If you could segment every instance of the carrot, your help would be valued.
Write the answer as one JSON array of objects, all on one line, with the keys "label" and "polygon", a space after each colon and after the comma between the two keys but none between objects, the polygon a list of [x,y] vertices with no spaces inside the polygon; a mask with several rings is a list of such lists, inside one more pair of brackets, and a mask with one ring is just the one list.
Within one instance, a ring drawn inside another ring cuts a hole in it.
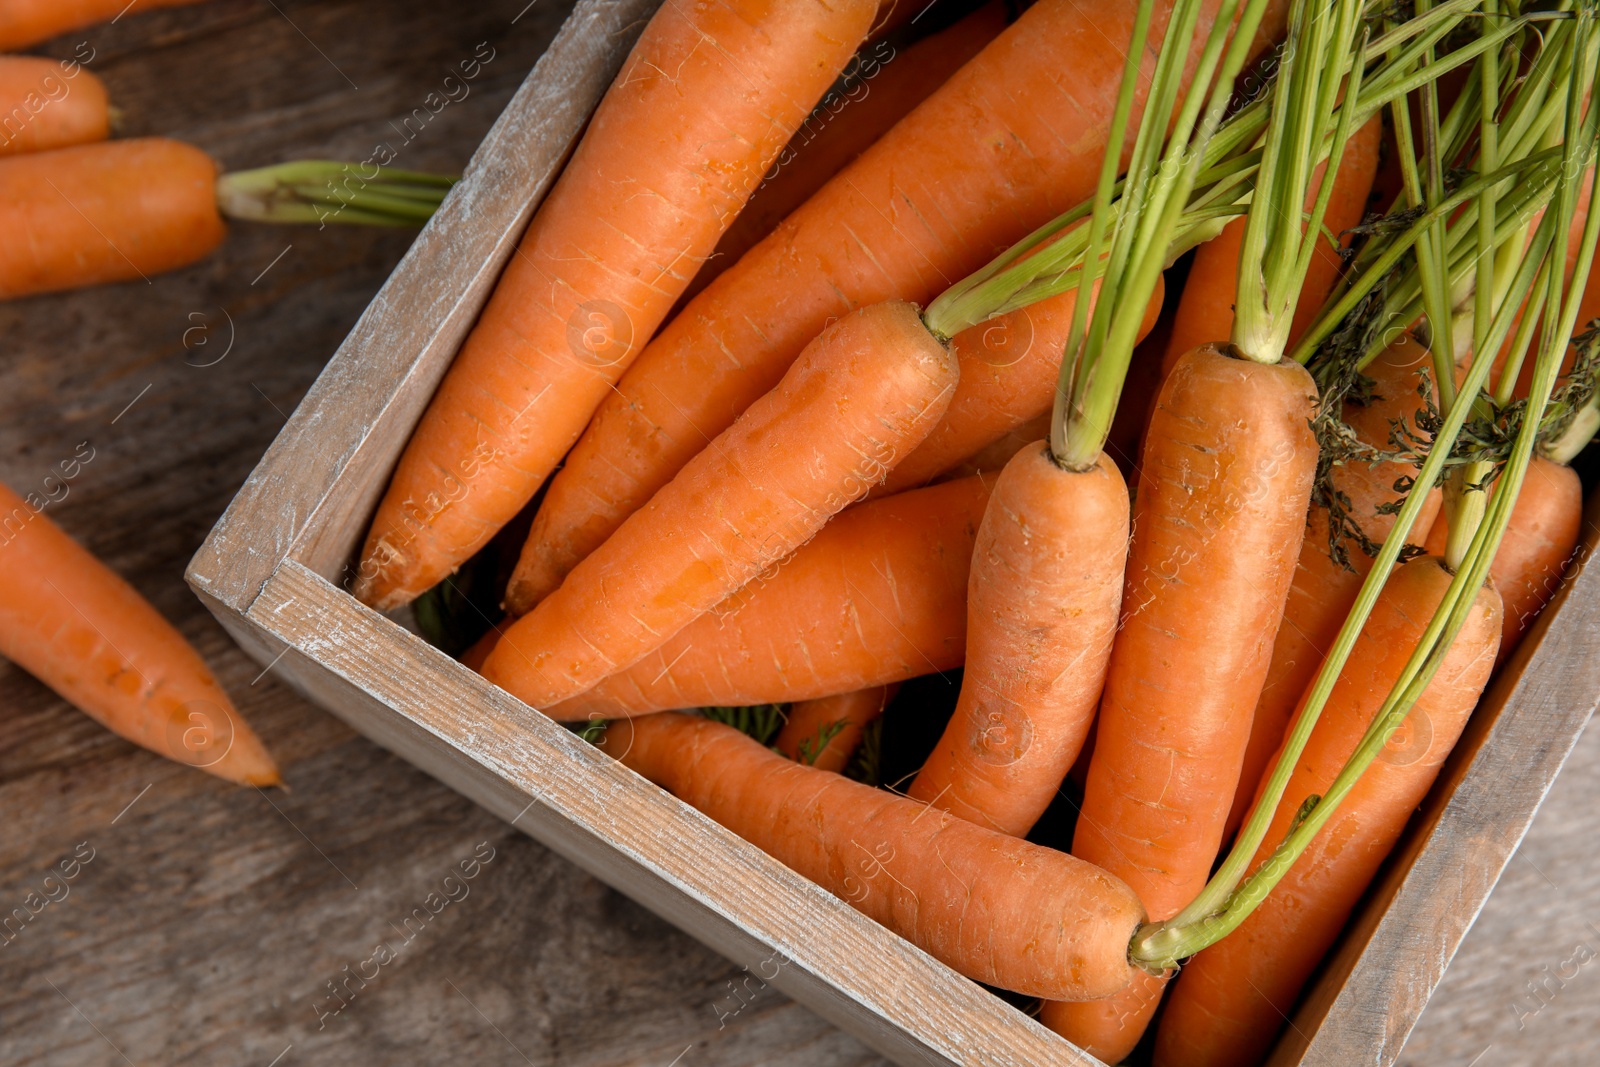
[{"label": "carrot", "polygon": [[75,62],[27,56],[0,56],[0,157],[105,140],[110,134],[110,114],[106,89],[100,79]]},{"label": "carrot", "polygon": [[[1136,11],[1124,0],[1041,0],[701,294],[662,330],[601,406],[548,489],[520,568],[524,601],[510,605],[514,613],[530,609],[750,404],[767,392],[823,324],[859,306],[890,297],[923,302],[1094,189],[1121,72],[1122,55],[1105,42],[1128,38]],[[1284,24],[1280,4],[1273,4],[1255,39],[1270,40]],[[1195,39],[1201,41],[1217,4],[1208,2]],[[1155,21],[1164,23],[1171,4],[1161,3]]]},{"label": "carrot", "polygon": [[[1246,816],[1258,785],[1281,742],[1297,702],[1316,673],[1357,596],[1373,560],[1360,546],[1346,542],[1344,563],[1331,556],[1328,508],[1319,502],[1310,508],[1296,570],[1272,651],[1272,658],[1256,709],[1238,785],[1224,833],[1231,836]],[[1364,372],[1373,380],[1371,404],[1345,403],[1343,420],[1364,445],[1388,450],[1393,420],[1402,422],[1420,435],[1415,417],[1422,408],[1418,381],[1429,372],[1429,352],[1406,333],[1379,354]],[[1394,488],[1397,479],[1416,476],[1416,466],[1397,462],[1370,463],[1353,461],[1339,465],[1331,473],[1331,491],[1348,496],[1348,517],[1374,545],[1383,543],[1396,516],[1379,511],[1402,498]],[[1411,531],[1418,542],[1440,508],[1440,494],[1434,490]]]},{"label": "carrot", "polygon": [[[1491,576],[1504,601],[1503,628],[1497,665],[1511,655],[1519,640],[1553,596],[1580,539],[1583,510],[1583,488],[1573,468],[1541,456],[1531,462],[1512,512],[1507,532],[1491,564]],[[1427,552],[1442,555],[1448,538],[1448,518],[1441,512],[1433,524],[1426,541]]]},{"label": "carrot", "polygon": [[673,708],[746,705],[808,700],[954,669],[963,663],[966,625],[965,599],[975,534],[990,494],[982,478],[969,478],[862,504],[841,514],[773,573],[753,583],[680,632],[659,651],[572,700],[543,710],[554,719],[570,721],[627,716]]},{"label": "carrot", "polygon": [[999,471],[1023,448],[1044,438],[1049,432],[1053,413],[1046,411],[1010,430],[981,448],[944,472],[937,480],[948,480],[987,472],[992,473]]},{"label": "carrot", "polygon": [[[1384,750],[1262,905],[1227,937],[1190,960],[1178,978],[1156,1037],[1155,1063],[1160,1067],[1247,1067],[1261,1062],[1311,973],[1334,939],[1435,778],[1462,730],[1492,670],[1502,622],[1501,598],[1491,587],[1483,587],[1443,663]],[[1443,600],[1451,576],[1437,557],[1422,557],[1402,566],[1389,578],[1300,760],[1253,866],[1264,864],[1289,828],[1303,799],[1324,794],[1373,721]]]},{"label": "carrot", "polygon": [[908,794],[1002,833],[1023,837],[1048,806],[1080,750],[1097,705],[1117,624],[1129,532],[1129,491],[1116,465],[1103,455],[1087,472],[1059,467],[1046,442],[1038,441],[1012,458],[999,477],[978,534],[968,586],[967,660],[959,701],[950,724]]},{"label": "carrot", "polygon": [[526,505],[584,428],[595,408],[655,330],[784,144],[843,67],[870,27],[877,6],[868,0],[772,4],[766,0],[671,0],[654,15],[592,120],[573,157],[537,212],[491,298],[415,431],[373,520],[353,587],[358,598],[385,611],[408,602],[452,572]]},{"label": "carrot", "polygon": [[753,406],[567,577],[561,588],[512,626],[484,664],[483,675],[537,708],[571,697],[656,650],[689,623],[811,538],[833,516],[880,482],[899,457],[918,446],[946,410],[956,382],[956,360],[923,325],[913,305],[892,300],[853,312],[820,334],[773,391]]},{"label": "carrot", "polygon": [[781,730],[772,746],[791,758],[822,770],[842,772],[859,744],[865,727],[880,716],[898,688],[898,682],[884,686],[874,686],[841,694],[794,703]]},{"label": "carrot", "polygon": [[[1185,352],[1217,338],[1229,336],[1232,331],[1234,291],[1246,220],[1242,217],[1229,223],[1218,236],[1197,249],[1178,309],[1164,362],[1164,375]],[[1325,227],[1337,236],[1362,221],[1377,173],[1383,130],[1381,115],[1374,115],[1351,139],[1344,152],[1325,216]],[[1318,241],[1293,316],[1287,344],[1291,349],[1313,322],[1337,280],[1343,261],[1325,239]],[[1324,170],[1319,166],[1313,175],[1309,200],[1315,200]],[[1349,238],[1340,238],[1347,247]]]},{"label": "carrot", "polygon": [[42,514],[48,502],[37,493],[24,498],[0,484],[0,652],[117,735],[156,753],[239,784],[274,785],[281,781],[275,763],[191,646],[146,600]]},{"label": "carrot", "polygon": [[[1072,322],[1077,293],[1071,290],[963,331],[950,342],[960,364],[960,378],[948,412],[926,441],[894,469],[877,494],[884,495],[923,484],[1021,425],[1050,411],[1054,399],[1061,357]],[[1160,282],[1147,307],[1138,337],[1144,337],[1154,325],[1162,305],[1164,286]]]},{"label": "carrot", "polygon": [[992,0],[947,28],[899,49],[880,39],[864,47],[853,65],[857,79],[843,92],[829,92],[780,154],[763,180],[679,300],[680,307],[745,254],[841,169],[849,164],[1002,31],[1007,23],[1006,4]]},{"label": "carrot", "polygon": [[159,8],[191,5],[201,0],[122,0],[0,0],[0,50],[10,51],[25,48],[72,30],[102,22],[115,21],[123,15]]},{"label": "carrot", "polygon": [[203,152],[175,141],[153,138],[92,144],[0,159],[0,231],[12,236],[0,244],[0,300],[87,285],[142,278],[193,263],[216,248],[226,231],[215,201],[216,164]]},{"label": "carrot", "polygon": [[977,980],[1031,996],[1101,997],[1127,984],[1132,970],[1126,948],[1143,914],[1135,895],[1114,877],[1068,855],[988,831],[895,794],[790,761],[727,725],[671,712],[610,725],[602,747],[629,767],[953,968]]}]

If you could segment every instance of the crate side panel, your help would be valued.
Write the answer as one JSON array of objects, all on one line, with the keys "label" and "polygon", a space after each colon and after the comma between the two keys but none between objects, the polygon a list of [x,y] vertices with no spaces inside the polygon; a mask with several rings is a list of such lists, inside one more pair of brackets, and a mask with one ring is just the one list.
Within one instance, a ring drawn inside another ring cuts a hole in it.
[{"label": "crate side panel", "polygon": [[1098,1064],[1041,1026],[617,763],[292,561],[271,580],[248,612],[247,622],[266,632],[256,647],[290,646],[277,668],[312,700],[335,711],[351,726],[504,818],[693,936],[757,973],[781,952],[775,985],[899,1063],[1007,1067],[1038,1064]]},{"label": "crate side panel", "polygon": [[345,564],[415,424],[478,313],[533,211],[659,0],[581,0],[487,136],[458,183],[373,300],[191,562],[187,576],[193,587],[242,609],[302,538],[306,543],[297,554],[320,572],[335,578]]}]

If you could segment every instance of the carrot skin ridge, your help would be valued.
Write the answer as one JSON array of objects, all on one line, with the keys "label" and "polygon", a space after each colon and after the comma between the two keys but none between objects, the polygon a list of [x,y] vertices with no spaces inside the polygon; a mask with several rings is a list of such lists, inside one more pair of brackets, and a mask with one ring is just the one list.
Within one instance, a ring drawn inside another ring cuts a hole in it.
[{"label": "carrot skin ridge", "polygon": [[[1236,930],[1189,961],[1179,976],[1157,1033],[1157,1067],[1247,1067],[1261,1062],[1313,969],[1331,946],[1350,913],[1427,792],[1464,727],[1493,668],[1503,615],[1498,594],[1489,586],[1481,589],[1467,626],[1456,637],[1446,659],[1385,749],[1268,897]],[[1361,741],[1443,599],[1450,578],[1437,557],[1423,557],[1399,567],[1390,578],[1304,750],[1253,867],[1269,861],[1305,798],[1323,794]]]},{"label": "carrot skin ridge", "polygon": [[978,532],[968,586],[966,662],[957,710],[907,795],[999,832],[1023,837],[1051,802],[1081,748],[1098,704],[1118,620],[1130,522],[1128,489],[1116,465],[1105,455],[1090,471],[1065,471],[1051,457],[1042,439],[1018,453],[1001,472]]},{"label": "carrot skin ridge", "polygon": [[[1259,364],[1205,345],[1181,358],[1158,398],[1140,471],[1121,625],[1113,647],[1073,853],[1130,882],[1157,923],[1177,913],[1203,889],[1218,850],[1247,744],[1252,712],[1260,694],[1304,531],[1317,450],[1310,423],[1317,388],[1308,373],[1294,363]],[[1137,1043],[1158,1001],[1145,981],[1120,994],[1114,1011],[1066,1006],[1051,1011],[1051,1022],[1073,1043],[1127,1054]]]},{"label": "carrot skin ridge", "polygon": [[0,300],[111,282],[139,280],[198,261],[220,244],[226,231],[215,202],[216,165],[204,152],[185,144],[158,137],[79,145],[48,152],[0,158],[0,233],[22,236],[0,242]]},{"label": "carrot skin ridge", "polygon": [[651,19],[597,110],[572,158],[532,219],[502,277],[408,443],[370,528],[352,590],[365,602],[384,611],[403,605],[454,571],[526,505],[583,430],[592,412],[652,335],[774,158],[854,52],[876,14],[869,0],[770,2],[763,0],[669,0]]},{"label": "carrot skin ridge", "polygon": [[[833,179],[668,323],[605,400],[553,481],[529,539],[529,586],[535,596],[547,594],[716,434],[769,388],[824,323],[860,306],[891,297],[925,303],[1005,247],[1092,194],[1122,71],[1122,57],[1102,43],[1129,37],[1134,7],[1119,0],[1041,0],[852,164]],[[1273,3],[1254,41],[1258,50],[1284,26],[1284,4]],[[1197,32],[1202,40],[1218,5],[1208,1]],[[932,160],[938,173],[923,176],[907,161]],[[1071,78],[1061,77],[1061,56],[1076,55]],[[1170,5],[1163,2],[1154,23],[1164,27]],[[1198,58],[1198,44],[1188,57],[1191,71]]]},{"label": "carrot skin ridge", "polygon": [[[657,649],[685,626],[810,539],[835,514],[862,497],[927,436],[947,408],[958,377],[954,356],[927,331],[913,305],[892,300],[855,311],[826,329],[791,367],[779,385],[742,415],[606,542],[569,574],[561,587],[513,625],[484,665],[484,675],[536,708],[577,695]],[[517,599],[515,573],[507,603]]]},{"label": "carrot skin ridge", "polygon": [[671,712],[610,725],[602,747],[623,763],[847,903],[968,977],[1032,996],[1101,997],[1128,983],[1127,945],[1143,911],[1132,891],[1112,876],[1069,855],[989,831],[896,794],[788,760],[729,726]]},{"label": "carrot skin ridge", "polygon": [[271,757],[194,649],[134,588],[90,554],[43,513],[47,502],[32,494],[26,499],[0,484],[0,652],[116,735],[165,757],[239,784],[274,785],[282,781]]},{"label": "carrot skin ridge", "polygon": [[970,477],[866,503],[842,513],[788,559],[685,628],[658,651],[579,696],[542,710],[557,720],[613,719],[668,709],[801,701],[950,670],[963,664],[966,638],[966,592],[976,533],[989,498],[991,478]]}]

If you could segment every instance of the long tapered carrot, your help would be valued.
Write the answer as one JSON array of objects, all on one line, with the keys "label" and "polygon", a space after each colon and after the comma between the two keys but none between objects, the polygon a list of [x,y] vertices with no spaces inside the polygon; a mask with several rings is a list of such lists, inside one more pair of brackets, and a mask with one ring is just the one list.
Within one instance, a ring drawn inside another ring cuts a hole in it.
[{"label": "long tapered carrot", "polygon": [[[1239,928],[1186,963],[1169,998],[1156,1040],[1155,1063],[1160,1067],[1253,1067],[1261,1062],[1297,1001],[1300,989],[1341,930],[1349,914],[1433,782],[1461,732],[1491,672],[1501,631],[1501,603],[1497,592],[1485,586],[1437,673],[1409,712],[1406,722],[1266,900]],[[1263,864],[1286,833],[1304,799],[1324,793],[1379,711],[1442,600],[1451,577],[1437,557],[1423,557],[1399,567],[1389,579],[1314,730],[1253,865]]]},{"label": "long tapered carrot", "polygon": [[761,399],[568,576],[559,589],[511,627],[484,664],[483,675],[537,708],[569,698],[654,651],[689,623],[811,538],[833,516],[877,485],[899,459],[921,443],[946,410],[957,379],[956,359],[925,327],[914,305],[891,301],[854,311],[820,334],[769,395]]},{"label": "long tapered carrot", "polygon": [[[1311,507],[1294,577],[1272,651],[1272,658],[1256,709],[1238,785],[1224,834],[1232,835],[1247,814],[1260,779],[1281,742],[1297,702],[1318,669],[1357,596],[1373,560],[1358,545],[1345,541],[1345,563],[1331,556],[1328,509],[1320,504]],[[1395,422],[1422,434],[1415,418],[1424,405],[1417,386],[1430,369],[1429,352],[1407,333],[1379,354],[1364,372],[1373,380],[1370,403],[1346,403],[1343,420],[1363,444],[1387,451]],[[1348,497],[1348,518],[1375,544],[1381,544],[1394,524],[1394,514],[1379,510],[1402,499],[1395,482],[1416,473],[1414,465],[1395,462],[1372,464],[1357,461],[1340,465],[1331,472],[1331,489]],[[1441,504],[1435,490],[1413,528],[1413,541],[1420,542]]]},{"label": "long tapered carrot", "polygon": [[898,688],[897,682],[794,703],[790,709],[785,724],[773,742],[773,747],[791,758],[823,770],[842,772],[861,741],[864,728],[880,716]]},{"label": "long tapered carrot", "polygon": [[[1294,363],[1260,364],[1205,346],[1181,357],[1162,389],[1148,433],[1136,499],[1122,626],[1111,655],[1086,790],[1072,852],[1129,881],[1157,921],[1175,914],[1202,889],[1221,841],[1251,725],[1302,539],[1317,450],[1310,426],[1316,389],[1310,375]],[[1159,999],[1162,979],[1141,972],[1125,992],[1102,1003],[1045,1005],[1042,1021],[1108,1062],[1116,1062],[1136,1044]]]},{"label": "long tapered carrot", "polygon": [[843,91],[829,94],[780,153],[769,172],[681,297],[680,304],[696,295],[760,241],[819,188],[868,148],[1003,30],[1008,20],[1005,3],[994,0],[942,30],[898,50],[885,40],[869,42],[858,55],[855,80]]},{"label": "long tapered carrot", "polygon": [[107,91],[100,79],[75,62],[28,56],[0,56],[0,157],[46,150],[105,140],[111,131]]},{"label": "long tapered carrot", "polygon": [[[926,441],[894,469],[878,494],[883,495],[923,484],[1019,426],[1050,411],[1054,400],[1062,349],[1068,341],[1077,293],[1073,289],[964,331],[950,341],[960,366],[960,380],[948,411]],[[1164,298],[1164,283],[1159,283],[1148,305],[1139,335],[1141,339],[1154,326]]]},{"label": "long tapered carrot", "polygon": [[71,0],[0,0],[0,50],[13,50],[25,48],[72,30],[117,19],[122,15],[160,8],[192,5],[202,0]]},{"label": "long tapered carrot", "polygon": [[143,597],[68,536],[43,512],[49,501],[35,493],[25,498],[0,484],[0,652],[116,734],[158,754],[240,784],[273,785],[280,781],[277,766],[193,648]]},{"label": "long tapered carrot", "polygon": [[968,641],[962,690],[952,719],[908,795],[1003,833],[1022,837],[1046,809],[1078,754],[1097,706],[1117,625],[1129,532],[1129,491],[1115,464],[1105,455],[1088,471],[1062,470],[1043,439],[1019,452],[1001,472],[979,531],[968,588]]},{"label": "long tapered carrot", "polygon": [[963,663],[966,625],[965,599],[974,540],[990,494],[983,478],[972,477],[863,504],[841,514],[783,564],[683,630],[657,652],[572,700],[543,710],[555,719],[571,721],[626,716],[673,708],[732,706],[807,700],[950,670]]},{"label": "long tapered carrot", "polygon": [[948,965],[974,979],[1031,996],[1101,997],[1127,984],[1132,971],[1126,948],[1143,912],[1129,887],[1092,865],[1065,854],[984,829],[895,794],[790,761],[727,725],[670,712],[609,726],[602,747],[621,762]]},{"label": "long tapered carrot", "polygon": [[515,255],[409,442],[370,528],[354,585],[356,596],[381,610],[400,606],[430,588],[476,552],[528,502],[582,431],[592,412],[656,329],[785,143],[843,67],[870,27],[877,7],[868,0],[769,2],[765,0],[669,0],[652,19],[598,109],[572,159],[531,222]]},{"label": "long tapered carrot", "polygon": [[[1538,456],[1530,464],[1513,510],[1509,527],[1491,565],[1491,576],[1504,601],[1503,626],[1498,663],[1503,661],[1514,651],[1522,633],[1532,624],[1559,587],[1560,579],[1579,542],[1583,511],[1583,487],[1572,467]],[[1426,541],[1426,551],[1435,554],[1443,553],[1448,535],[1448,519],[1442,512],[1435,519]]]},{"label": "long tapered carrot", "polygon": [[[1094,188],[1120,79],[1123,56],[1105,42],[1129,38],[1136,6],[1120,0],[1041,0],[917,108],[720,277],[666,326],[601,406],[551,485],[534,525],[520,570],[527,601],[508,604],[514,613],[528,610],[752,402],[766,392],[825,322],[861,305],[891,297],[924,302],[1045,221],[1087,197]],[[1273,4],[1256,38],[1270,41],[1284,26],[1282,4]],[[1196,34],[1191,70],[1217,5],[1209,2]],[[1154,21],[1164,25],[1171,4],[1162,3]]]},{"label": "long tapered carrot", "polygon": [[176,141],[153,138],[84,145],[0,159],[0,232],[8,236],[0,245],[0,299],[108,282],[138,279],[195,262],[213,250],[226,234],[215,197],[216,165],[204,152]]}]

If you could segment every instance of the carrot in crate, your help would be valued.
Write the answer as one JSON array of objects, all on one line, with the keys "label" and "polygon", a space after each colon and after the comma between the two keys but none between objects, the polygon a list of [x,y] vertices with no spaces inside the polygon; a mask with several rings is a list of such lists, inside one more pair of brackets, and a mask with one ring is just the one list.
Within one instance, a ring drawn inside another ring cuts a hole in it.
[{"label": "carrot in crate", "polygon": [[538,209],[487,305],[413,433],[369,530],[353,589],[364,602],[384,610],[404,605],[454,571],[526,505],[578,437],[594,410],[657,328],[782,148],[851,57],[871,26],[877,6],[869,0],[770,2],[762,0],[669,1],[651,18],[559,179]]},{"label": "carrot in crate", "polygon": [[898,689],[898,682],[794,703],[772,747],[794,760],[823,770],[843,772],[861,740],[865,727],[880,717]]}]

